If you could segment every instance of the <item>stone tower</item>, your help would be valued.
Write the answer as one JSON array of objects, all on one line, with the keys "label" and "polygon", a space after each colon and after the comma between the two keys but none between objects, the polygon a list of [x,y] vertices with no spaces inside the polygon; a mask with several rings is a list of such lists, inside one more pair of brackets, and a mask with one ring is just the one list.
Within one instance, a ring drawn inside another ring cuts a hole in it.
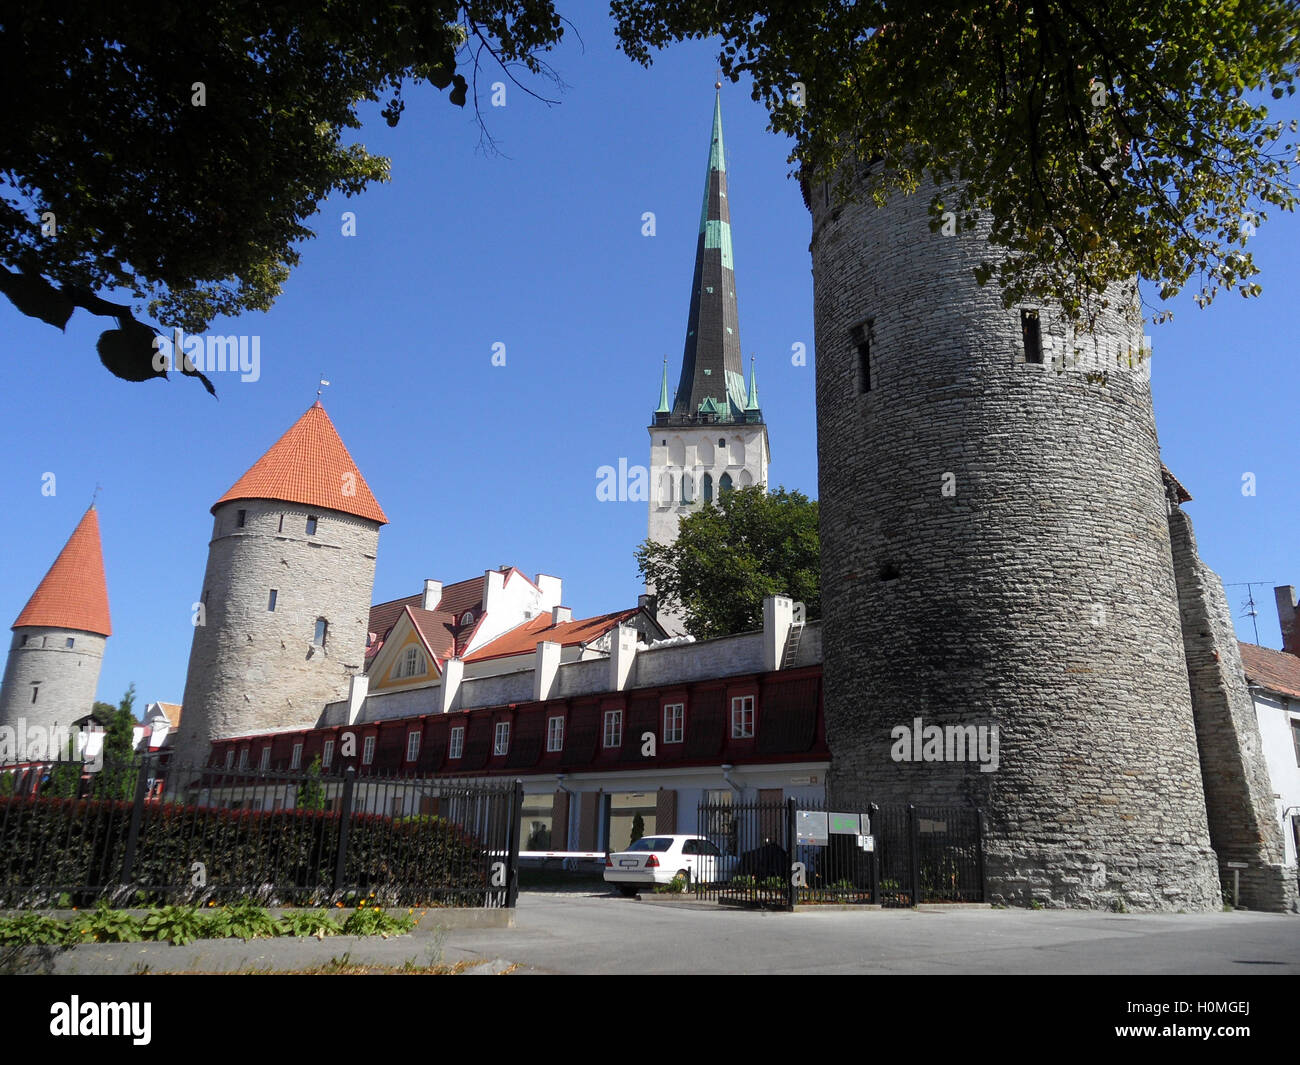
[{"label": "stone tower", "polygon": [[[651,427],[651,484],[648,532],[650,540],[668,545],[676,540],[680,520],[701,502],[713,500],[722,490],[766,483],[770,456],[767,431],[758,402],[756,378],[751,365],[750,388],[746,387],[739,337],[737,303],[719,92],[715,98],[710,155],[700,220],[681,375],[674,402],[669,403],[667,364],[665,360],[659,403]],[[671,624],[675,619],[660,615]]]},{"label": "stone tower", "polygon": [[[1193,910],[1221,905],[1209,837],[1150,389],[1149,367],[1134,290],[1116,287],[1092,334],[1073,335],[1050,306],[1003,307],[996,286],[978,287],[971,271],[992,253],[984,229],[947,236],[929,229],[929,189],[887,203],[836,204],[825,186],[804,189],[812,215],[827,735],[832,755],[827,794],[838,808],[856,810],[868,802],[978,805],[986,812],[985,866],[992,900],[1087,907]],[[978,760],[970,748],[997,727],[997,757]]]},{"label": "stone tower", "polygon": [[93,504],[85,513],[74,532],[12,626],[14,634],[0,691],[0,725],[17,726],[20,719],[28,726],[69,726],[93,708],[106,640],[112,634],[97,512]]},{"label": "stone tower", "polygon": [[177,756],[187,764],[206,761],[212,739],[315,722],[324,704],[346,696],[352,676],[363,671],[379,531],[387,519],[318,400],[213,506],[214,523],[187,675]]}]

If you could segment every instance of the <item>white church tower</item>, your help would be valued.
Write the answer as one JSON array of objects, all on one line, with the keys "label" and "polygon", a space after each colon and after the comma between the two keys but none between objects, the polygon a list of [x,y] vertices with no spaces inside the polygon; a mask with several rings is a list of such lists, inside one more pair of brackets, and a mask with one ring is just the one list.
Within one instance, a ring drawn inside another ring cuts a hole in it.
[{"label": "white church tower", "polygon": [[[676,540],[680,520],[702,503],[714,500],[722,491],[766,483],[770,456],[767,429],[763,421],[752,364],[747,390],[741,353],[719,95],[715,99],[710,156],[700,223],[681,375],[675,399],[670,405],[665,361],[659,404],[649,430],[651,441],[651,492],[648,527],[649,539],[666,545]],[[660,622],[680,632],[680,622],[661,610]]]}]

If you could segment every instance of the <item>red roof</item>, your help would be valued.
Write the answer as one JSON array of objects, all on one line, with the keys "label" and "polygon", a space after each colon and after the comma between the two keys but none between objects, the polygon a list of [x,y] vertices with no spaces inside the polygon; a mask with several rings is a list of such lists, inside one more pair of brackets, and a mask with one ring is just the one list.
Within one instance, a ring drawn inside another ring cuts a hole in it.
[{"label": "red roof", "polygon": [[1300,657],[1286,652],[1247,643],[1239,643],[1246,676],[1251,683],[1285,696],[1300,699]]},{"label": "red roof", "polygon": [[503,657],[534,652],[537,643],[545,641],[568,646],[594,641],[619,624],[637,614],[641,608],[636,607],[587,619],[564,622],[558,625],[552,625],[553,612],[547,611],[527,621],[481,647],[465,658],[467,662]]},{"label": "red roof", "polygon": [[350,514],[383,524],[387,519],[321,404],[319,400],[213,505],[212,512],[225,503],[242,499],[265,499],[286,501]]},{"label": "red roof", "polygon": [[[484,592],[484,577],[480,576],[445,586],[435,613],[447,616],[441,620],[444,624],[472,609],[475,621],[481,617]],[[422,609],[423,592],[412,596],[372,605],[369,614],[368,631],[375,634],[375,640],[367,649],[365,658],[370,659],[376,655],[406,607],[412,607],[427,617],[430,613]],[[431,644],[431,649],[440,659],[446,657],[437,649],[447,642],[441,637],[430,641],[433,630],[425,631],[425,626],[435,624],[429,620],[422,626],[417,620],[417,627]],[[473,627],[468,626],[463,630],[466,638]]]},{"label": "red roof", "polygon": [[58,628],[95,633],[106,637],[112,634],[97,512],[91,505],[12,627],[37,626]]}]

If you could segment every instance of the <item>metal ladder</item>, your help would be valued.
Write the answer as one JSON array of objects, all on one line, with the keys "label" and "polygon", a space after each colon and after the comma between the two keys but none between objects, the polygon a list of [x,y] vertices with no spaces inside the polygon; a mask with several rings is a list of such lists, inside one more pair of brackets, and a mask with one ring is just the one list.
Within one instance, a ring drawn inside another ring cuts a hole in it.
[{"label": "metal ladder", "polygon": [[786,642],[780,668],[785,669],[791,668],[795,663],[805,623],[801,621],[792,623]]}]

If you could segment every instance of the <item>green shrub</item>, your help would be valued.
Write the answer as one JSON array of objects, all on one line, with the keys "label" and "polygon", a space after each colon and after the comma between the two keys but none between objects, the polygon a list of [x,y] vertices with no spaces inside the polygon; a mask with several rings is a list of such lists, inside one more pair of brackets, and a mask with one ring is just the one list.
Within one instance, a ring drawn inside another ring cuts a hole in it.
[{"label": "green shrub", "polygon": [[352,912],[342,925],[342,933],[348,935],[381,935],[385,937],[409,932],[414,925],[414,919],[408,916],[394,917],[378,906],[367,906],[363,903],[360,907]]},{"label": "green shrub", "polygon": [[110,908],[106,902],[101,901],[94,909],[67,922],[69,930],[68,941],[72,943],[93,941],[98,942],[135,942],[140,940],[143,934],[141,921],[127,912]]},{"label": "green shrub", "polygon": [[13,918],[0,918],[0,945],[63,945],[67,940],[67,929],[63,922],[41,914],[29,913]]},{"label": "green shrub", "polygon": [[314,936],[318,938],[341,933],[341,927],[324,909],[300,911],[287,911],[278,920],[278,934],[297,937]]},{"label": "green shrub", "polygon": [[203,938],[208,921],[194,906],[167,905],[151,911],[143,922],[142,931],[145,938],[163,941],[169,941],[176,945],[184,945],[198,938]]}]

